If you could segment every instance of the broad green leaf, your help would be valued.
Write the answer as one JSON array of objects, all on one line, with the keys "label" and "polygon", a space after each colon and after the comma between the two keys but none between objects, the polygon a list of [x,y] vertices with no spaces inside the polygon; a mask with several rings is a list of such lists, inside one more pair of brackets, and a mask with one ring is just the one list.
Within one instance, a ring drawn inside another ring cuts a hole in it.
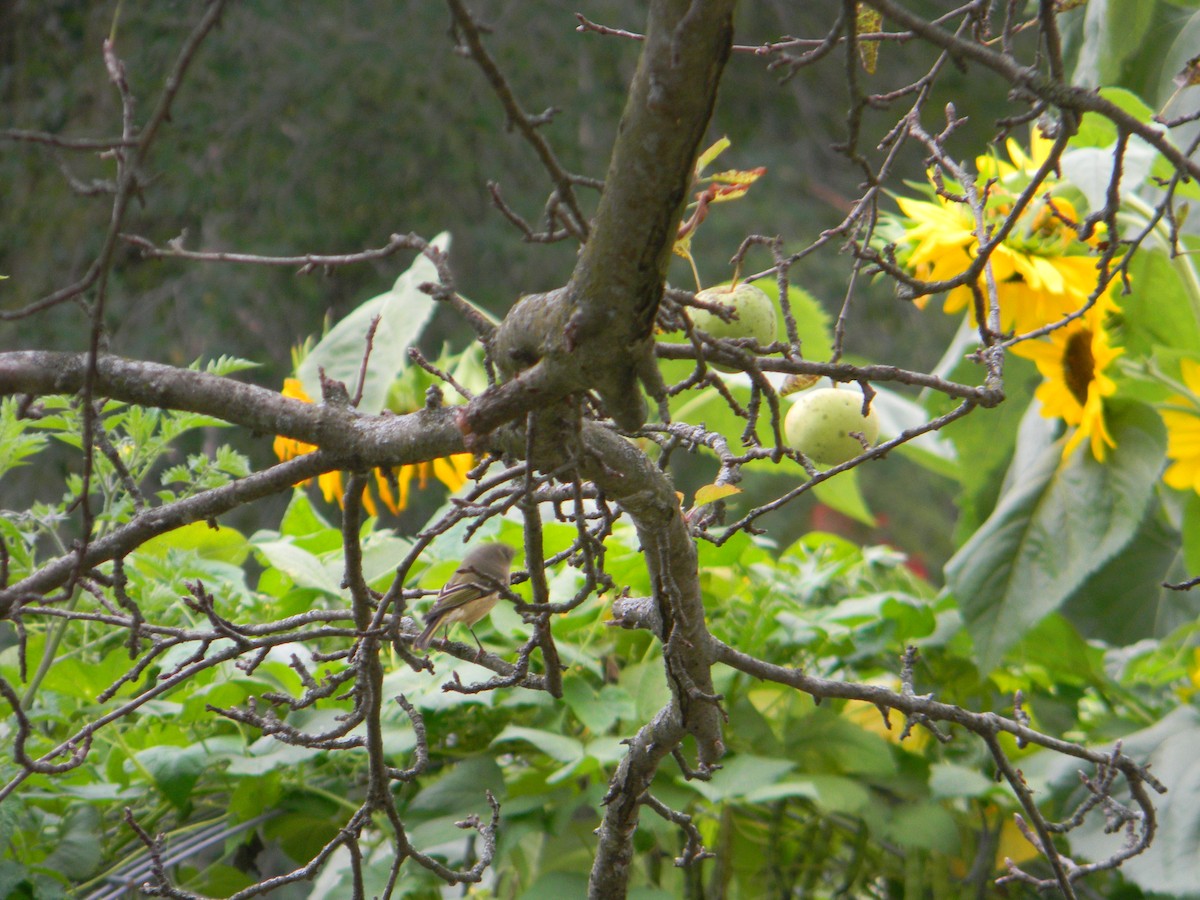
[{"label": "broad green leaf", "polygon": [[[862,493],[857,468],[839,474],[815,486],[813,492],[816,498],[822,503],[836,511],[868,526],[874,527],[877,523]],[[804,471],[797,466],[797,470]]]},{"label": "broad green leaf", "polygon": [[1064,462],[1059,442],[1043,449],[1030,465],[1010,471],[1011,484],[989,518],[946,566],[947,585],[957,598],[978,653],[980,667],[986,671],[996,667],[1005,651],[1019,641],[1029,627],[1057,609],[1093,574],[1132,540],[1141,522],[1161,468],[1164,449],[1163,427],[1156,413],[1140,403],[1113,404],[1106,414],[1109,430],[1117,445],[1104,464],[1094,461],[1086,444]]},{"label": "broad green leaf", "polygon": [[262,554],[268,564],[283,572],[298,586],[316,589],[333,596],[341,596],[340,575],[318,557],[286,540],[260,540],[256,535],[251,542],[255,550]]},{"label": "broad green leaf", "polygon": [[[1157,823],[1154,840],[1145,852],[1125,862],[1121,869],[1122,876],[1147,891],[1164,896],[1193,897],[1200,880],[1200,854],[1195,853],[1200,836],[1200,809],[1195,802],[1196,791],[1200,789],[1200,755],[1195,750],[1200,744],[1200,714],[1194,706],[1184,705],[1168,713],[1165,718],[1146,729],[1122,737],[1122,753],[1150,767],[1153,774],[1170,789],[1165,795],[1150,791],[1156,809]],[[1105,834],[1106,817],[1095,813],[1070,835],[1072,854],[1100,860],[1120,850],[1125,832]],[[1056,782],[1075,791],[1069,809],[1083,799],[1083,790],[1079,789],[1078,760],[1062,758],[1047,760],[1052,755],[1045,751],[1040,756]],[[1125,785],[1119,779],[1113,797],[1119,802],[1129,802]]]},{"label": "broad green leaf", "polygon": [[633,699],[625,690],[614,685],[605,685],[600,691],[596,691],[586,678],[568,675],[564,680],[563,688],[565,701],[577,718],[595,735],[604,735],[621,719],[633,719],[635,711]]},{"label": "broad green leaf", "polygon": [[[1086,112],[1082,118],[1079,130],[1072,138],[1068,146],[1072,148],[1091,147],[1109,147],[1113,145],[1118,136],[1116,127],[1110,119],[1098,113]],[[1140,97],[1125,88],[1111,87],[1100,88],[1099,95],[1144,123],[1151,123],[1154,113]]]},{"label": "broad green leaf", "polygon": [[3,541],[9,552],[9,575],[10,581],[16,581],[25,576],[31,567],[33,562],[31,551],[32,539],[27,535],[23,534],[16,524],[6,517],[0,517],[0,541]]},{"label": "broad green leaf", "polygon": [[785,739],[791,749],[793,757],[800,762],[806,772],[820,771],[886,780],[896,775],[897,765],[891,749],[884,739],[829,709],[823,707],[802,721],[793,722]]},{"label": "broad green leaf", "polygon": [[814,775],[807,778],[798,780],[811,785],[817,793],[816,802],[819,807],[827,812],[855,815],[861,812],[871,801],[871,792],[860,780],[836,775]]},{"label": "broad green leaf", "polygon": [[251,886],[257,881],[251,873],[227,864],[207,864],[202,871],[197,873],[198,877],[187,880],[188,889],[203,894],[204,896],[225,897],[231,896],[238,891]]},{"label": "broad green leaf", "polygon": [[1187,496],[1184,505],[1182,524],[1183,549],[1184,561],[1188,572],[1192,575],[1200,574],[1200,495],[1193,492]]},{"label": "broad green leaf", "polygon": [[321,751],[314,749],[280,742],[268,737],[264,737],[254,742],[247,751],[231,750],[225,757],[228,761],[226,770],[229,774],[259,778],[275,771],[290,771],[319,755]]},{"label": "broad green leaf", "polygon": [[775,759],[747,754],[739,754],[723,761],[723,767],[708,781],[692,780],[687,785],[713,803],[745,798],[754,791],[776,784],[797,765],[793,760]]},{"label": "broad green leaf", "polygon": [[287,855],[297,862],[308,862],[331,840],[337,835],[339,823],[347,815],[341,810],[335,810],[321,798],[307,795],[300,795],[290,800],[293,808],[268,820],[262,827],[264,838],[277,843]]},{"label": "broad green leaf", "polygon": [[678,895],[662,888],[651,886],[641,886],[632,888],[628,894],[628,900],[671,900]]},{"label": "broad green leaf", "polygon": [[1200,611],[1200,593],[1173,591],[1161,587],[1163,582],[1181,580],[1188,577],[1182,566],[1179,534],[1151,511],[1130,543],[1088,579],[1062,609],[1063,615],[1074,624],[1086,638],[1102,640],[1114,646],[1129,645],[1143,639],[1164,637],[1181,625],[1195,620]]},{"label": "broad green leaf", "polygon": [[661,662],[657,661],[635,663],[621,669],[618,685],[623,688],[634,698],[636,718],[641,721],[648,721],[669,702],[671,694]]},{"label": "broad green leaf", "polygon": [[968,797],[981,797],[997,789],[996,782],[975,768],[948,762],[940,762],[931,766],[929,785],[932,797],[936,799],[946,799]]},{"label": "broad green leaf", "polygon": [[340,542],[340,532],[323,518],[315,508],[307,492],[302,488],[297,487],[294,491],[288,506],[280,523],[279,530],[281,534],[297,539],[309,537],[313,535],[327,535],[332,532]]},{"label": "broad green leaf", "polygon": [[626,746],[618,736],[614,735],[596,737],[598,738],[588,741],[585,747],[587,757],[606,767],[619,763],[627,753]]},{"label": "broad green leaf", "polygon": [[475,756],[457,763],[440,779],[421,790],[407,807],[410,812],[428,815],[456,814],[461,818],[465,810],[478,810],[481,814],[487,806],[486,792],[490,790],[497,798],[504,798],[504,776],[494,759],[486,756]]},{"label": "broad green leaf", "polygon": [[[1100,649],[1090,645],[1069,617],[1064,612],[1049,615],[1032,627],[1018,647],[1017,654],[1027,662],[1022,674],[1041,669],[1047,673],[1046,678],[1058,685],[1093,683],[1103,675],[1103,655]],[[1020,683],[1007,684],[1002,673],[996,673],[995,677],[1002,690],[1011,691],[1019,689]]]},{"label": "broad green leaf", "polygon": [[[1131,263],[1131,293],[1118,295],[1120,306],[1120,342],[1129,357],[1143,357],[1152,355],[1160,345],[1194,353],[1200,346],[1200,326],[1189,304],[1188,294],[1180,272],[1162,250],[1140,250]],[[1177,266],[1191,266],[1189,260],[1181,259]]]},{"label": "broad green leaf", "polygon": [[46,435],[37,433],[28,433],[32,424],[30,420],[17,418],[18,397],[5,397],[0,402],[0,476],[12,469],[24,464],[28,458],[40,452],[47,442]]},{"label": "broad green leaf", "polygon": [[[0,860],[0,896],[17,900],[23,900],[37,896],[29,886],[36,881],[40,881],[45,877],[37,874],[31,869],[13,860],[4,858]],[[58,897],[66,897],[60,888],[58,893]],[[54,896],[48,892],[47,896]]]},{"label": "broad green leaf", "polygon": [[[374,336],[359,410],[374,415],[383,409],[389,384],[408,364],[407,349],[419,336],[434,312],[435,302],[431,296],[419,290],[421,283],[437,281],[437,272],[432,262],[422,254],[417,256],[411,267],[398,278],[390,290],[360,305],[333,328],[313,349],[297,369],[297,375],[309,396],[316,400],[322,397],[318,370],[323,369],[326,377],[343,382],[352,396],[358,387],[359,375],[366,349],[366,336],[374,319],[381,318]],[[443,232],[430,243],[444,253],[449,247],[449,234]]]},{"label": "broad green leaf", "polygon": [[864,817],[874,832],[886,840],[894,841],[903,847],[935,851],[951,854],[959,849],[961,841],[958,824],[950,811],[935,803],[925,802],[916,804],[906,803],[890,808],[877,804],[867,808]]},{"label": "broad green leaf", "polygon": [[522,900],[562,900],[562,898],[588,896],[588,875],[578,872],[550,871],[543,874],[527,889],[521,892]]},{"label": "broad green leaf", "polygon": [[518,741],[527,742],[541,752],[560,762],[573,764],[584,757],[584,747],[578,740],[559,733],[510,725],[492,740],[492,746],[507,742]]},{"label": "broad green leaf", "polygon": [[[1101,147],[1082,147],[1065,152],[1060,163],[1064,178],[1085,196],[1088,211],[1104,210],[1110,183],[1114,173],[1115,143]],[[1155,162],[1159,155],[1157,150],[1140,138],[1134,136],[1127,144],[1122,157],[1121,190],[1132,193],[1142,186],[1151,172]]]},{"label": "broad green leaf", "polygon": [[815,801],[820,800],[820,791],[812,781],[807,779],[792,780],[788,779],[751,790],[746,795],[745,800],[750,803],[768,803],[783,799],[791,799],[796,798]]},{"label": "broad green leaf", "polygon": [[65,696],[87,701],[91,701],[128,671],[131,666],[127,650],[123,648],[107,653],[103,658],[85,661],[77,655],[61,656],[54,661],[41,684],[46,690],[60,693]]},{"label": "broad green leaf", "polygon": [[237,566],[242,564],[249,552],[246,537],[236,529],[224,525],[214,528],[204,521],[198,521],[150,539],[139,547],[137,553],[165,557],[170,550],[182,550],[191,551],[204,558],[222,561]]},{"label": "broad green leaf", "polygon": [[201,774],[210,761],[210,751],[201,745],[182,746],[160,745],[150,747],[136,754],[137,763],[146,769],[154,779],[156,786],[173,805],[181,809],[187,806],[191,797],[191,793]]},{"label": "broad green leaf", "polygon": [[[1039,376],[1032,362],[1010,355],[1005,361],[1005,401],[994,409],[977,409],[944,427],[938,434],[953,444],[959,464],[956,476],[961,485],[957,501],[961,511],[956,531],[960,541],[973,532],[990,514],[1000,496],[1005,471],[1011,459],[1021,423]],[[980,367],[964,361],[944,375],[963,383],[977,383],[980,379]],[[934,393],[925,399],[931,417],[949,412],[955,406],[952,400],[939,393]],[[1033,412],[1033,417],[1038,428],[1045,430],[1051,424]]]},{"label": "broad green leaf", "polygon": [[99,809],[89,804],[79,804],[71,807],[60,825],[58,841],[49,855],[40,865],[72,880],[82,880],[92,874],[101,862],[103,847],[102,839],[104,832]]},{"label": "broad green leaf", "polygon": [[[1156,94],[1153,99],[1156,106],[1163,105],[1162,112],[1168,119],[1190,112],[1194,107],[1188,105],[1195,94],[1189,87],[1180,91],[1177,78],[1188,70],[1197,52],[1197,42],[1200,35],[1200,5],[1194,0],[1183,2],[1172,0],[1178,6],[1185,6],[1195,11],[1185,18],[1176,14],[1170,16],[1169,37],[1170,45],[1154,56],[1154,61],[1159,67]],[[1195,128],[1184,125],[1182,129],[1174,129],[1175,146],[1184,147],[1195,137]]]},{"label": "broad green leaf", "polygon": [[72,785],[68,784],[56,786],[56,790],[63,795],[91,802],[104,801],[113,802],[120,801],[127,805],[139,801],[145,794],[144,786],[138,785],[125,787],[108,781],[95,781],[87,784]]},{"label": "broad green leaf", "polygon": [[393,574],[400,561],[406,557],[412,546],[411,541],[397,536],[387,531],[379,531],[367,535],[363,542],[363,572],[367,581],[372,584],[385,577]]},{"label": "broad green leaf", "polygon": [[1091,0],[1086,5],[1083,42],[1071,83],[1095,87],[1120,83],[1125,64],[1141,50],[1146,33],[1152,22],[1156,4],[1147,0]]},{"label": "broad green leaf", "polygon": [[[931,417],[921,405],[889,388],[878,385],[872,385],[876,393],[872,401],[872,408],[879,421],[880,440],[889,440],[908,430],[925,424]],[[902,445],[898,450],[919,464],[935,472],[951,477],[957,477],[959,470],[958,456],[953,443],[939,432],[928,432]]]}]

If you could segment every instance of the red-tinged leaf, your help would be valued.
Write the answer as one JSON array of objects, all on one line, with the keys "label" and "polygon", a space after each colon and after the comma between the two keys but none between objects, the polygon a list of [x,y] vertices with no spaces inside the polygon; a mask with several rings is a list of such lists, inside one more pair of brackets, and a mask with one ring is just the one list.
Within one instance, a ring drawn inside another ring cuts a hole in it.
[{"label": "red-tinged leaf", "polygon": [[749,189],[749,185],[731,185],[731,186],[720,188],[714,194],[711,202],[715,203],[738,199],[746,194]]},{"label": "red-tinged leaf", "polygon": [[724,203],[728,200],[735,200],[745,196],[746,192],[750,190],[749,185],[739,185],[735,187],[727,187],[722,189],[713,199],[713,203]]}]

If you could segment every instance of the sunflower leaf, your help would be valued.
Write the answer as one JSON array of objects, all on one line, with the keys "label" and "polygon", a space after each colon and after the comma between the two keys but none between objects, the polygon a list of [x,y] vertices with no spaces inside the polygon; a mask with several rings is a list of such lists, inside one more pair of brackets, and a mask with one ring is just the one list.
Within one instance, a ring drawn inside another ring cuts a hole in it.
[{"label": "sunflower leaf", "polygon": [[989,672],[1032,626],[1067,602],[1088,578],[1132,541],[1146,512],[1162,464],[1165,442],[1161,421],[1148,406],[1138,403],[1113,404],[1108,413],[1108,425],[1117,445],[1104,463],[1098,463],[1084,446],[1063,461],[1061,440],[1043,449],[1034,460],[1009,475],[1005,492],[986,522],[946,565],[947,585],[957,597],[968,629],[975,640],[980,668]]},{"label": "sunflower leaf", "polygon": [[[344,318],[322,339],[297,368],[296,373],[308,395],[314,399],[322,397],[319,370],[323,369],[327,377],[344,383],[351,395],[355,393],[372,323],[378,318],[379,322],[373,339],[359,411],[377,415],[383,408],[389,385],[408,365],[407,348],[415,342],[432,316],[436,305],[432,297],[419,289],[423,282],[437,282],[437,272],[432,262],[423,255],[418,255],[410,268],[398,277],[391,289],[363,303]],[[449,233],[441,233],[430,244],[443,252],[449,250]]]}]

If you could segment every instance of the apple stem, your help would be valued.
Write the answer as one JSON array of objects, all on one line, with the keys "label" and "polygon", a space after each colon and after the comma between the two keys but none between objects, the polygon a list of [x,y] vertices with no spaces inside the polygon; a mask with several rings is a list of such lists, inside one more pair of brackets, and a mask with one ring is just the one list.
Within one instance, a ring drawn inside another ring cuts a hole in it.
[{"label": "apple stem", "polygon": [[700,277],[693,256],[689,253],[686,257],[691,267],[696,285],[696,292],[698,293],[703,289]]}]

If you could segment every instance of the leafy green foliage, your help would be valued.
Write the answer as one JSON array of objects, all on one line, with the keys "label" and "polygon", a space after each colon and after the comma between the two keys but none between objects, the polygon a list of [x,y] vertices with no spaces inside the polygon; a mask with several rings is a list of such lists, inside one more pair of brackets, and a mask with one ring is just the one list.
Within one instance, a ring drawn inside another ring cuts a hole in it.
[{"label": "leafy green foliage", "polygon": [[[383,410],[390,386],[398,373],[408,367],[407,349],[421,333],[433,313],[435,302],[430,295],[420,290],[420,284],[437,281],[437,269],[425,256],[419,255],[411,267],[400,275],[390,290],[360,305],[332,329],[298,366],[296,373],[310,398],[322,397],[319,372],[346,385],[352,393],[358,390],[364,354],[364,337],[374,321],[378,320],[367,363],[359,410],[373,415]],[[449,234],[443,233],[430,243],[443,254],[449,250]]]},{"label": "leafy green foliage", "polygon": [[15,397],[6,397],[0,401],[0,477],[10,470],[25,463],[29,458],[34,456],[44,447],[46,439],[44,435],[30,432],[30,420],[18,416],[19,400]]},{"label": "leafy green foliage", "polygon": [[[959,597],[967,623],[977,641],[982,667],[991,669],[1029,627],[1060,607],[1087,579],[1128,544],[1144,518],[1161,466],[1164,443],[1159,418],[1142,404],[1130,404],[1112,414],[1110,427],[1118,444],[1110,461],[1098,464],[1083,447],[1064,461],[1060,441],[1045,447],[1031,465],[1010,473],[1010,484],[993,513],[947,566],[948,587]],[[1103,607],[1108,599],[1100,596],[1096,601]]]},{"label": "leafy green foliage", "polygon": [[[729,892],[751,897],[766,884],[780,891],[830,891],[852,870],[926,891],[968,868],[979,851],[979,817],[999,828],[1014,800],[978,771],[978,750],[965,740],[942,746],[918,729],[903,743],[870,705],[836,702],[816,707],[803,695],[726,670],[718,682],[729,718],[729,755],[712,781],[691,781],[665,768],[651,792],[691,816],[718,857],[717,868]],[[193,891],[228,892],[244,882],[236,857],[252,833],[299,865],[327,841],[356,798],[356,758],[277,743],[210,714],[271,695],[296,696],[303,689],[288,656],[335,650],[345,638],[329,637],[272,653],[250,672],[227,660],[201,669],[122,720],[107,749],[49,792],[29,794],[9,827],[26,865],[22,879],[52,868],[80,885],[123,860],[142,858],[115,812],[130,805],[139,822],[172,838],[200,824],[220,822],[223,851],[201,866],[186,855],[176,873]],[[562,704],[543,694],[461,694],[440,688],[455,674],[468,684],[480,677],[475,665],[435,655],[436,673],[414,672],[397,662],[384,677],[386,696],[405,695],[424,715],[432,757],[429,771],[397,794],[413,841],[459,865],[468,851],[453,823],[472,811],[486,815],[485,789],[502,802],[504,830],[491,896],[521,896],[581,882],[590,860],[588,833],[598,824],[597,804],[624,750],[620,743],[665,701],[666,685],[649,637],[605,628],[606,601],[595,599],[552,624],[568,667]],[[1079,669],[1069,653],[1038,654],[1042,664],[1008,671],[1003,686],[980,679],[955,605],[906,568],[902,554],[816,533],[784,551],[743,538],[703,550],[702,563],[715,636],[765,660],[833,676],[893,683],[896,657],[908,643],[924,647],[924,676],[948,685],[947,701],[1002,703],[1000,690],[1023,689],[1034,712],[1073,703],[1077,719],[1091,691],[1102,689],[1120,710],[1123,690],[1096,660]],[[158,538],[129,559],[129,586],[147,611],[173,611],[181,626],[196,618],[178,599],[199,578],[227,610],[262,621],[320,608],[350,620],[336,575],[341,534],[297,491],[276,532],[245,539],[230,529],[195,526]],[[68,632],[38,693],[39,749],[60,738],[132,664],[118,634],[94,642]],[[636,882],[647,895],[680,896],[687,876],[664,862],[681,852],[679,831],[646,809],[639,832]],[[635,591],[648,589],[632,532],[621,528],[609,548],[611,566]],[[525,625],[503,606],[476,629],[489,649],[505,654],[523,638]],[[385,744],[393,765],[406,766],[415,744],[408,718],[395,706],[385,712]],[[350,701],[333,697],[285,720],[314,732],[334,724]],[[367,572],[381,586],[404,547],[388,533],[370,532],[365,541],[390,562]],[[413,869],[402,880],[402,896],[426,897],[435,882]],[[317,896],[337,896],[349,874],[334,866]],[[153,670],[121,687],[117,699],[130,698],[153,685]],[[388,858],[364,860],[368,884],[387,880]],[[344,664],[330,656],[310,672],[317,679],[336,677]],[[0,656],[0,674],[16,680],[17,647]],[[569,592],[580,576],[568,569],[555,575],[555,591]],[[445,566],[431,559],[417,581],[444,579]],[[35,659],[47,646],[35,630],[24,652]],[[1183,672],[1177,668],[1153,689],[1170,692]],[[552,526],[548,540],[569,540],[569,527]],[[499,537],[516,538],[516,523],[503,523]]]},{"label": "leafy green foliage", "polygon": [[[816,530],[786,548],[743,535],[700,548],[705,603],[714,637],[770,664],[900,689],[897,660],[909,645],[922,650],[914,681],[967,708],[1007,710],[1016,694],[1034,726],[1089,744],[1121,739],[1173,788],[1160,807],[1159,843],[1124,872],[1145,890],[1184,893],[1197,883],[1195,803],[1197,601],[1160,583],[1200,569],[1200,500],[1160,485],[1166,440],[1155,407],[1179,389],[1181,362],[1200,353],[1200,301],[1191,261],[1165,253],[1172,235],[1147,213],[1169,170],[1135,140],[1124,159],[1122,227],[1153,229],[1131,266],[1114,332],[1126,356],[1103,412],[1116,446],[1102,464],[1084,450],[1062,460],[1063,438],[1032,404],[1033,366],[1010,359],[1001,410],[976,413],[898,451],[959,489],[959,547],[940,592],[899,551]],[[363,797],[363,749],[331,750],[284,739],[287,728],[330,733],[347,721],[352,701],[336,688],[302,711],[289,702],[350,674],[345,653],[362,632],[347,603],[343,533],[329,515],[299,490],[278,519],[240,530],[198,521],[148,541],[58,607],[77,622],[33,615],[0,636],[0,669],[32,722],[25,751],[39,756],[122,704],[125,713],[100,727],[85,764],[61,777],[35,774],[0,809],[0,896],[56,897],[145,870],[146,853],[120,818],[125,807],[148,832],[165,834],[174,875],[190,890],[223,896],[250,885],[255,867],[303,865],[338,834]],[[955,896],[999,873],[1003,859],[1034,856],[1011,825],[1017,804],[978,746],[959,733],[946,745],[863,702],[813,702],[790,688],[718,669],[729,755],[708,781],[663,767],[649,794],[688,816],[716,858],[701,873],[669,864],[685,849],[681,830],[645,805],[636,839],[634,896]],[[564,666],[562,701],[529,691],[473,693],[461,688],[491,674],[474,664],[435,654],[433,672],[390,658],[382,696],[412,702],[428,735],[429,767],[393,787],[411,842],[454,865],[468,865],[477,851],[456,822],[489,813],[486,791],[503,805],[502,835],[493,878],[476,896],[562,897],[583,893],[604,794],[632,736],[671,697],[654,637],[609,628],[607,596],[595,597],[550,624]],[[222,424],[214,418],[106,403],[96,412],[100,440],[89,479],[70,471],[64,499],[0,518],[6,574],[19,579],[71,540],[69,509],[86,489],[99,538],[132,519],[145,499],[170,502],[250,474],[249,458],[226,446],[197,451],[195,437]],[[310,353],[299,371],[314,398],[317,368],[355,388],[366,324],[380,316],[362,409],[411,408],[434,380],[405,360],[435,307],[418,285],[435,274],[421,258],[389,290],[353,311]],[[1081,78],[1123,84],[1099,92],[1145,123],[1154,113],[1131,89],[1156,77],[1136,45],[1188,4],[1092,0],[1085,15],[1092,42],[1076,63]],[[23,418],[11,399],[0,404],[0,475],[41,462],[53,443],[82,450],[82,415],[72,399],[48,398]],[[1062,165],[1073,202],[1095,213],[1104,204],[1117,132],[1111,122],[1088,113]],[[1075,765],[999,738],[1043,805],[1066,816],[1081,797]],[[676,421],[703,422],[740,452],[772,443],[761,418],[756,436],[714,387],[673,399]],[[413,543],[372,521],[362,526],[363,574],[381,595]],[[813,294],[793,284],[788,293],[806,360],[832,355],[831,316]],[[888,438],[950,408],[950,399],[880,390],[875,400]],[[651,593],[637,537],[623,521],[606,545],[606,571],[633,593]],[[879,526],[855,471],[817,486],[820,500],[864,526]],[[412,765],[419,745],[413,720],[387,699],[381,739],[391,765]],[[453,572],[460,526],[415,563],[406,586],[433,592]],[[367,894],[383,891],[393,861],[382,823],[366,823],[361,870]],[[487,648],[511,658],[529,626],[505,603],[476,629]],[[340,850],[312,886],[310,897],[345,897],[353,885],[352,861]],[[1101,859],[1122,840],[1091,825],[1067,838],[1072,855]],[[470,388],[485,383],[479,348],[438,361]],[[436,897],[441,883],[410,864],[403,872],[399,896]],[[154,617],[152,634],[106,629],[117,607]],[[235,710],[273,708],[281,726],[273,738],[237,720]],[[940,373],[969,384],[978,368],[955,343]],[[428,174],[395,141],[371,145],[414,178]],[[475,537],[520,542],[516,518],[494,517]],[[241,653],[237,627],[280,636],[260,655]],[[570,596],[581,575],[564,565],[551,578],[552,597]],[[181,635],[212,623],[226,630],[197,650]],[[569,546],[574,529],[547,522],[548,550]],[[745,407],[753,397],[747,379],[729,379],[729,394]],[[808,473],[786,458],[773,471],[800,484]],[[250,364],[223,357],[205,368],[224,375]],[[735,515],[751,505],[733,493],[718,499]],[[342,74],[319,93],[361,83]],[[669,380],[687,377],[690,365],[665,366]],[[346,204],[369,222],[363,193]],[[24,778],[6,755],[0,778]],[[301,228],[320,228],[320,215],[297,216]],[[306,198],[306,209],[329,209],[329,198]],[[472,113],[436,101],[450,119]],[[287,630],[301,619],[312,627],[297,638]],[[356,190],[381,193],[357,176]],[[1115,876],[1106,886],[1134,893]],[[777,302],[774,281],[759,282]]]}]

